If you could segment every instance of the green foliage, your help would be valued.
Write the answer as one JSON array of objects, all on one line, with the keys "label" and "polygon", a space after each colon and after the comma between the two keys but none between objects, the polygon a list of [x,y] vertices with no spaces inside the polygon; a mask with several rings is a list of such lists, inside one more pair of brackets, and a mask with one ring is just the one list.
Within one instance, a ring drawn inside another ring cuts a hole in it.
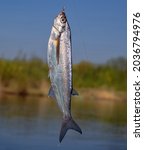
[{"label": "green foliage", "polygon": [[[112,60],[107,63],[103,65],[97,65],[87,62],[82,62],[78,64],[73,65],[73,76],[74,86],[80,87],[90,87],[95,88],[93,87],[100,88],[108,88],[116,90],[121,90],[126,91],[127,85],[126,87],[127,79],[126,59],[118,59],[120,58]],[[49,82],[47,81],[48,69],[48,65],[41,60],[41,59],[34,57],[29,60],[23,59],[8,60],[0,59],[0,82],[3,86],[7,87],[13,81],[16,85],[17,83],[18,87],[19,93],[24,93],[27,91],[27,87],[29,86],[34,88],[38,88],[41,82],[42,81]]]},{"label": "green foliage", "polygon": [[5,60],[1,59],[0,62],[0,80],[1,84],[5,87],[8,87],[13,81],[14,85],[17,85],[18,87],[18,93],[23,94],[27,93],[27,88],[30,87],[38,88],[40,84],[42,79],[46,79],[47,75],[47,65],[43,63],[43,61],[37,58],[32,58],[31,60],[27,60],[27,61],[17,59],[13,60]]},{"label": "green foliage", "polygon": [[[97,66],[88,62],[81,62],[80,64],[74,65],[73,70],[74,74],[73,77],[74,85],[78,86],[79,87],[95,87],[100,88],[98,87],[108,88],[116,90],[121,90],[126,91],[127,87],[127,73],[126,66],[123,66],[121,60],[119,65],[118,61],[116,65],[115,61],[114,60],[114,64],[109,65],[109,62],[108,64],[100,65]],[[116,67],[119,66],[121,67]],[[125,59],[124,61],[126,61]],[[125,64],[124,62],[123,64]]]}]

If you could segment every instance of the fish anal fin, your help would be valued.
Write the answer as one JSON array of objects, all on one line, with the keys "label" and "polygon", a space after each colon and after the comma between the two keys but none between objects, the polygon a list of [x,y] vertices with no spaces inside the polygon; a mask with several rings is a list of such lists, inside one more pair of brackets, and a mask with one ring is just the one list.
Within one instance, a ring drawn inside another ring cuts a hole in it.
[{"label": "fish anal fin", "polygon": [[72,89],[71,94],[72,96],[76,96],[79,95],[77,91],[74,89]]},{"label": "fish anal fin", "polygon": [[51,87],[53,86],[51,86],[48,92],[48,96],[52,97],[52,98],[56,99],[53,88]]},{"label": "fish anal fin", "polygon": [[72,129],[80,133],[81,135],[82,133],[82,131],[78,125],[72,118],[72,117],[67,118],[69,119],[63,119],[63,120],[62,124],[59,138],[59,142],[61,143],[64,137],[69,129]]}]

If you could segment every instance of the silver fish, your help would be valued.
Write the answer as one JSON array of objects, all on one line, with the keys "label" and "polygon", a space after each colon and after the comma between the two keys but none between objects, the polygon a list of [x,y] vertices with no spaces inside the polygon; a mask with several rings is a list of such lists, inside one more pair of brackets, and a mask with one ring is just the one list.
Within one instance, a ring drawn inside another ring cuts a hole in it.
[{"label": "silver fish", "polygon": [[82,134],[82,132],[80,128],[77,124],[73,119],[71,113],[71,95],[78,95],[77,91],[73,89],[72,80],[72,56],[71,52],[72,48],[71,41],[71,31],[64,11],[63,9],[54,20],[50,36],[48,43],[48,54],[47,52],[49,71],[49,75],[51,83],[51,86],[48,95],[55,99],[57,102],[59,107],[63,114],[63,119],[60,132],[59,141],[61,142],[65,135],[68,129],[72,129]]}]

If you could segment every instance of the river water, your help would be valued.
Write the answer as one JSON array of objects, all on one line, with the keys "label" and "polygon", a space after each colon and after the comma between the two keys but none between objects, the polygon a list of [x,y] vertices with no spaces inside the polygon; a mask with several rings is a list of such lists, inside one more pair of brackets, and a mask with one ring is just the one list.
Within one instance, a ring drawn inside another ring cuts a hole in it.
[{"label": "river water", "polygon": [[72,101],[72,111],[73,117],[82,129],[83,133],[82,135],[70,129],[60,145],[59,141],[58,141],[62,118],[62,115],[57,106],[54,100],[46,97],[45,98],[39,97],[22,97],[8,96],[4,96],[0,98],[0,150],[81,150],[127,150],[126,119],[126,101],[102,100],[90,99],[90,100],[79,97],[74,97]]}]

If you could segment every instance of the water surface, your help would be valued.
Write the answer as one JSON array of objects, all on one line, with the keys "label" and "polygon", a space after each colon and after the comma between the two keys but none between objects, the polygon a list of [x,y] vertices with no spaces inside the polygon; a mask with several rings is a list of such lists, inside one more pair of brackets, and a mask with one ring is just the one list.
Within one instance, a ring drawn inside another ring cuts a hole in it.
[{"label": "water surface", "polygon": [[88,100],[78,97],[73,98],[72,103],[72,111],[73,117],[82,129],[83,133],[82,135],[74,131],[69,130],[61,144],[60,145],[58,140],[61,123],[62,115],[57,106],[54,100],[46,98],[27,97],[4,96],[0,98],[0,150],[52,150],[81,150],[126,150],[126,101],[98,100],[93,99]]}]

